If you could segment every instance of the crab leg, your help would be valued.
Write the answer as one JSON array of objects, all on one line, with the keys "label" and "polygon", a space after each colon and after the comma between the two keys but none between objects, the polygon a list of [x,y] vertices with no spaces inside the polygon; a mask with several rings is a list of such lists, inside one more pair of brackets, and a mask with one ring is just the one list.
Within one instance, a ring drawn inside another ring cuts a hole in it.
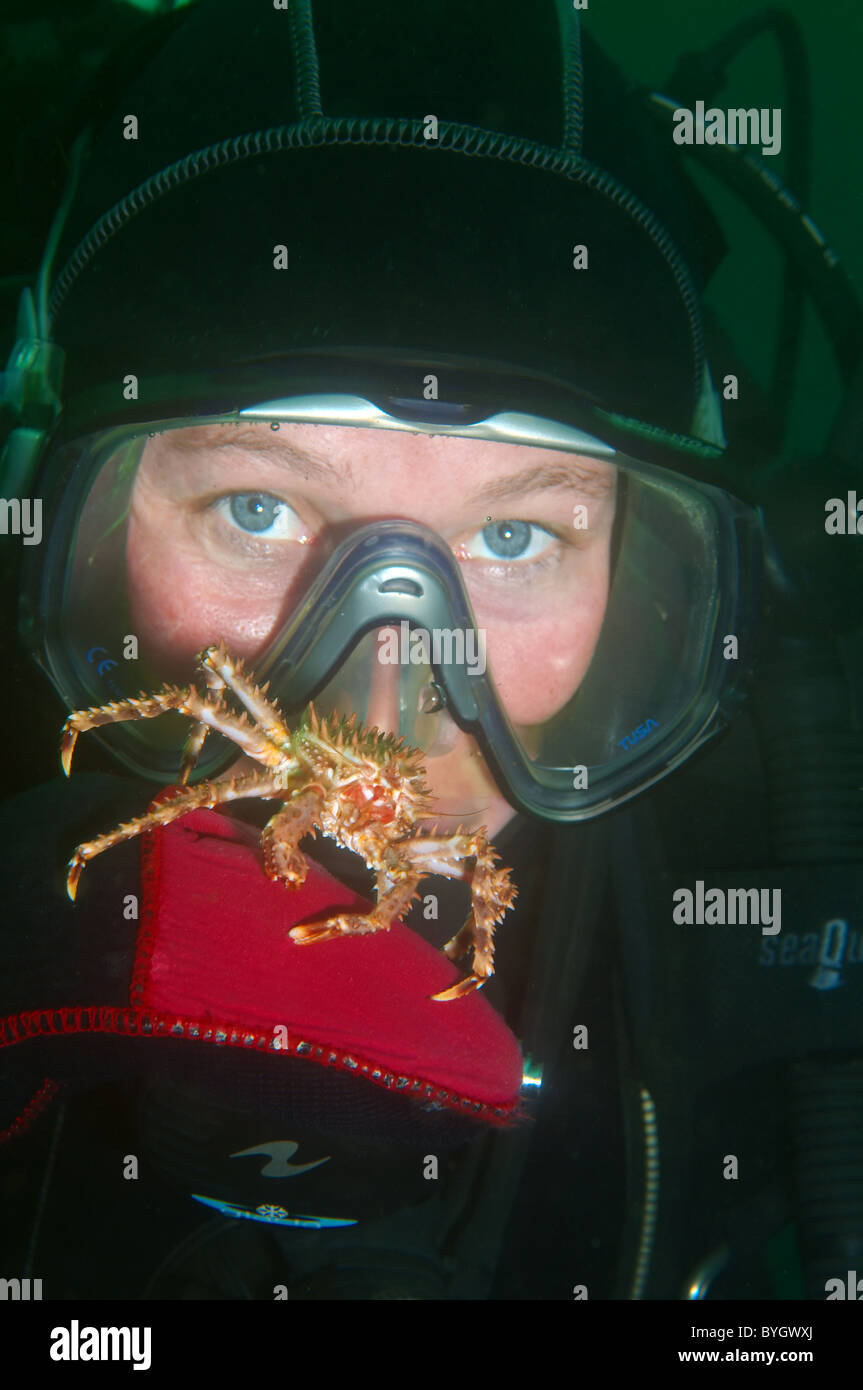
[{"label": "crab leg", "polygon": [[208,725],[201,720],[192,725],[184,745],[180,772],[178,781],[179,785],[187,785],[189,777],[198,760],[209,730]]},{"label": "crab leg", "polygon": [[[242,716],[236,716],[220,705],[210,704],[194,687],[180,688],[167,686],[162,692],[75,712],[68,717],[63,727],[61,761],[65,774],[69,776],[74,748],[79,733],[107,723],[157,717],[166,711],[175,710],[196,720],[198,724],[223,732],[251,757],[272,768],[283,768],[287,760],[284,751],[276,748]],[[185,769],[190,744],[195,745],[195,728],[186,744]],[[202,736],[196,746],[198,752],[203,742]],[[298,768],[299,760],[291,759]]]},{"label": "crab leg", "polygon": [[79,733],[108,723],[157,717],[168,710],[181,710],[192,689],[167,686],[162,691],[152,695],[146,695],[74,712],[65,721],[62,732],[61,763],[65,775],[69,777],[74,749]]},{"label": "crab leg", "polygon": [[[262,835],[265,870],[272,879],[279,878],[291,886],[299,886],[306,877],[307,863],[299,848],[299,841],[319,824],[324,795],[320,787],[314,786],[306,789],[291,800],[268,823]],[[297,944],[319,943],[345,935],[369,934],[388,929],[393,921],[401,919],[409,907],[422,874],[407,871],[400,857],[393,857],[393,862],[387,865],[391,886],[369,914],[339,914],[319,922],[296,926],[288,933]]]},{"label": "crab leg", "polygon": [[421,872],[408,872],[382,897],[371,912],[366,915],[358,914],[341,914],[321,922],[297,926],[290,930],[290,935],[299,945],[335,939],[340,936],[366,934],[389,930],[393,921],[400,920],[411,904],[417,886],[422,876]]},{"label": "crab leg", "polygon": [[299,847],[302,838],[313,831],[319,821],[323,795],[319,787],[312,786],[299,793],[271,818],[262,832],[261,841],[264,869],[270,880],[280,880],[291,886],[301,886],[307,875],[308,864]]},{"label": "crab leg", "polygon": [[67,893],[71,900],[75,900],[78,882],[85,865],[90,859],[117,844],[175,820],[195,809],[215,806],[225,802],[255,796],[270,797],[283,795],[283,790],[276,780],[261,773],[254,774],[220,782],[204,782],[184,792],[156,809],[119,826],[116,830],[99,836],[78,846],[69,863],[67,879]]},{"label": "crab leg", "polygon": [[402,849],[407,851],[412,861],[425,872],[438,873],[449,878],[469,881],[471,889],[471,910],[462,928],[443,948],[449,959],[457,960],[473,946],[472,975],[447,990],[432,996],[435,1001],[450,1001],[480,988],[494,972],[494,929],[515,899],[516,889],[509,880],[507,870],[494,868],[498,856],[491,850],[483,829],[471,834],[457,834],[448,840],[437,837],[417,837],[403,842]]},{"label": "crab leg", "polygon": [[[284,723],[276,706],[264,697],[268,686],[258,687],[244,674],[242,660],[233,661],[222,642],[205,649],[199,656],[198,663],[209,690],[215,694],[217,708],[224,709],[220,698],[227,689],[231,690],[246,708],[257,723],[262,725],[265,737],[284,748],[290,748],[290,731]],[[185,785],[199,757],[209,730],[207,723],[199,720],[190,730],[184,749],[179,782]]]},{"label": "crab leg", "polygon": [[242,660],[234,661],[221,642],[206,649],[199,658],[200,664],[206,671],[211,688],[228,687],[246,708],[267,739],[283,748],[291,747],[291,735],[276,705],[265,697],[268,686],[259,687],[244,672]]},{"label": "crab leg", "polygon": [[[191,726],[184,746],[179,779],[179,785],[186,785],[193,769],[197,762],[209,731],[209,726],[204,721],[198,721]],[[215,694],[215,708],[224,708],[221,697],[226,688],[226,683],[217,673],[203,666],[203,652],[198,659],[208,690]]]}]

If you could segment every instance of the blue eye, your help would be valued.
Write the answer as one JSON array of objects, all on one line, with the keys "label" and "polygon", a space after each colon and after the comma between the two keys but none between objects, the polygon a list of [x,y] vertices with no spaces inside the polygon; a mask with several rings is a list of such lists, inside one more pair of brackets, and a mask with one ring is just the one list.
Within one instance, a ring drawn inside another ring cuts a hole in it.
[{"label": "blue eye", "polygon": [[496,562],[500,564],[539,561],[546,558],[557,540],[553,533],[540,525],[519,520],[500,520],[487,525],[467,543],[465,558],[487,563]]},{"label": "blue eye", "polygon": [[244,529],[259,532],[269,529],[283,508],[274,498],[261,494],[242,494],[230,497],[230,512],[234,521]]},{"label": "blue eye", "polygon": [[250,492],[233,494],[219,499],[215,506],[228,523],[247,533],[271,539],[298,539],[299,520],[291,507],[281,499],[265,493]]},{"label": "blue eye", "polygon": [[500,558],[511,559],[523,556],[528,547],[531,537],[531,525],[521,521],[501,521],[486,526],[482,532],[482,538],[488,548]]}]

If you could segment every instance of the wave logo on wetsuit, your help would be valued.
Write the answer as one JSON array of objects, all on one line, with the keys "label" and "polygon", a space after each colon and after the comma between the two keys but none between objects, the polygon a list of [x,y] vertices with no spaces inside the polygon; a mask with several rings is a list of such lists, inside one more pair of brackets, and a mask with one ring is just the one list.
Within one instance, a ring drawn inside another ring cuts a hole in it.
[{"label": "wave logo on wetsuit", "polygon": [[267,1155],[271,1159],[260,1171],[261,1176],[269,1178],[291,1177],[313,1169],[330,1160],[328,1156],[302,1165],[293,1165],[288,1161],[299,1149],[298,1143],[291,1141],[272,1141],[264,1145],[259,1145],[231,1154],[231,1158],[255,1155]]}]

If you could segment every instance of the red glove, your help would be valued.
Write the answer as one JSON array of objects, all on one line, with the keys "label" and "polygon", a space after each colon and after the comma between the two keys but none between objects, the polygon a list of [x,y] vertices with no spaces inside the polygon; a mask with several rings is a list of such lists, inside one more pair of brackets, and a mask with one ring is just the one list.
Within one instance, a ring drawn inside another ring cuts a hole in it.
[{"label": "red glove", "polygon": [[145,836],[142,852],[143,901],[131,1003],[183,1020],[183,1035],[295,1056],[358,1073],[377,1084],[493,1121],[502,1122],[518,1105],[523,1063],[516,1038],[488,1002],[478,992],[447,1004],[429,999],[460,976],[444,955],[399,922],[388,931],[302,946],[290,940],[290,927],[341,911],[366,912],[369,905],[311,860],[305,884],[295,889],[269,880],[262,871],[257,831],[218,812],[200,809]]}]

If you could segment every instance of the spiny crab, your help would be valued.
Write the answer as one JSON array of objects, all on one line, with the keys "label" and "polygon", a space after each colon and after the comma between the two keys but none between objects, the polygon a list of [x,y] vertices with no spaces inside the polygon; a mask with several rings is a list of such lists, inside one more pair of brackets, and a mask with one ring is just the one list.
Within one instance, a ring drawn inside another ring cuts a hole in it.
[{"label": "spiny crab", "polygon": [[[78,846],[68,865],[67,890],[73,902],[85,863],[116,844],[170,822],[195,809],[250,797],[274,798],[284,803],[262,831],[263,867],[269,878],[297,888],[307,876],[307,862],[299,848],[302,837],[317,830],[359,855],[377,875],[377,903],[368,914],[344,914],[290,929],[290,937],[300,945],[386,930],[407,912],[422,878],[432,873],[470,883],[472,908],[463,926],[442,950],[455,962],[473,948],[472,975],[431,998],[438,1001],[452,1001],[480,988],[493,973],[493,934],[517,894],[507,869],[494,867],[498,859],[483,829],[446,835],[415,833],[417,820],[431,810],[422,752],[377,729],[365,729],[355,719],[321,718],[309,704],[294,732],[248,673],[220,642],[205,649],[197,659],[202,688],[167,685],[159,692],[75,712],[64,723],[61,762],[68,777],[77,734],[107,723],[155,717],[173,709],[195,720],[185,745],[177,796],[154,810]],[[185,786],[211,728],[226,736],[267,771]],[[248,713],[234,713],[225,702],[229,690]]]}]

